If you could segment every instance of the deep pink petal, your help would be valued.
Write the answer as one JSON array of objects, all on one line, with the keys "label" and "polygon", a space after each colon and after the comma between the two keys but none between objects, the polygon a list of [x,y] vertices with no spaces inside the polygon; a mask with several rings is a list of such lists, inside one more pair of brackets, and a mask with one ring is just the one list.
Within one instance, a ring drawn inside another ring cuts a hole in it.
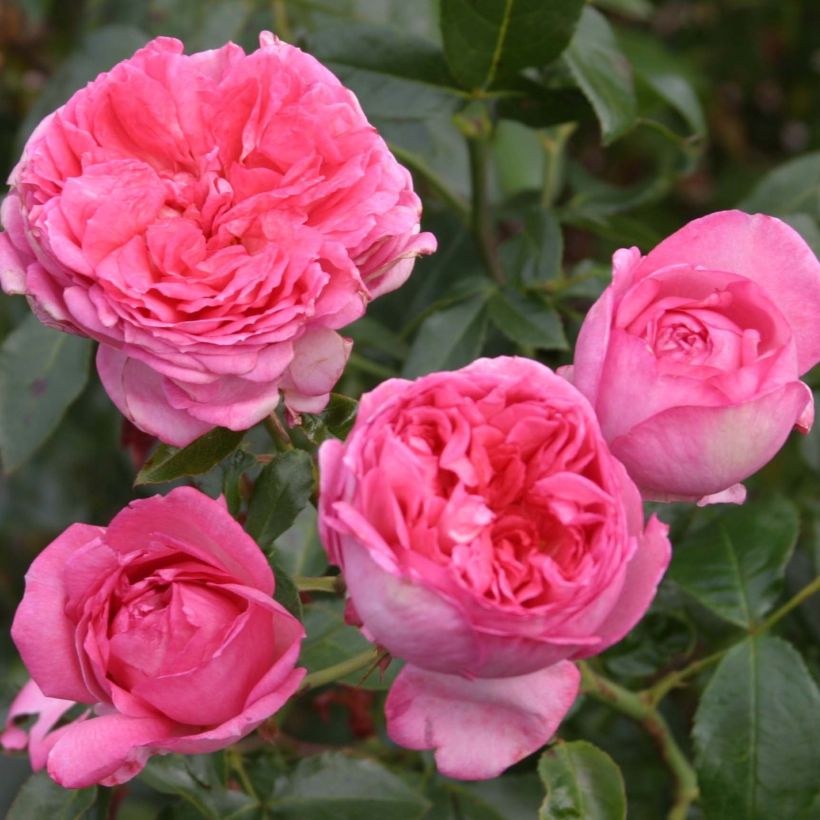
[{"label": "deep pink petal", "polygon": [[542,747],[552,736],[576,697],[581,676],[573,663],[562,662],[521,677],[471,680],[457,676],[432,672],[410,665],[404,667],[392,685],[385,707],[389,737],[398,744],[411,749],[434,749],[438,771],[447,776],[467,780],[489,779],[500,775],[505,769]]}]

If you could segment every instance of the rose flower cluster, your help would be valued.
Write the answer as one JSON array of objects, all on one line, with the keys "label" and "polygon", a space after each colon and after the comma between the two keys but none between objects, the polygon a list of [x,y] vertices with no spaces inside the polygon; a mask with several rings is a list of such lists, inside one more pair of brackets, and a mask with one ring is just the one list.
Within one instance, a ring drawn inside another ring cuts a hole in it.
[{"label": "rose flower cluster", "polygon": [[[328,556],[344,575],[350,620],[403,665],[385,702],[388,734],[401,747],[433,750],[440,772],[460,779],[491,778],[549,741],[579,692],[578,662],[618,642],[646,612],[671,557],[666,524],[643,513],[642,500],[744,501],[742,481],[772,458],[793,428],[808,431],[813,417],[812,393],[798,378],[820,360],[820,263],[796,232],[776,218],[730,211],[695,220],[643,257],[637,248],[619,250],[613,258],[613,281],[584,320],[572,365],[558,373],[522,356],[481,359],[458,371],[385,382],[361,398],[357,420],[346,441],[328,440],[320,448],[319,528]],[[235,45],[186,57],[178,41],[161,37],[85,87],[40,124],[27,143],[2,206],[0,282],[8,294],[24,294],[43,323],[98,341],[97,368],[104,387],[122,414],[141,430],[171,445],[184,446],[217,425],[243,431],[268,417],[282,397],[294,423],[300,412],[320,412],[345,365],[351,343],[337,332],[363,314],[369,301],[400,286],[436,239],[420,230],[421,206],[408,172],[397,163],[349,90],[311,56],[264,33],[259,50],[248,55]],[[11,634],[32,677],[13,704],[0,742],[8,749],[28,748],[32,764],[66,787],[121,784],[139,772],[153,753],[206,753],[232,744],[271,717],[300,688],[302,624],[274,599],[274,576],[264,554],[221,501],[185,487],[130,504],[105,527],[74,523],[42,551],[30,568]]]}]

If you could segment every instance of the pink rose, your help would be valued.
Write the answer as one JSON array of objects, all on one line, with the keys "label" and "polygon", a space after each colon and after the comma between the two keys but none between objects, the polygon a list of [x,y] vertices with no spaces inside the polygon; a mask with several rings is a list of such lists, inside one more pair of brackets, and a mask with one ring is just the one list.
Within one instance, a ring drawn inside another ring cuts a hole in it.
[{"label": "pink rose", "polygon": [[320,450],[321,479],[320,528],[329,557],[343,569],[351,600],[367,635],[407,662],[393,685],[386,706],[389,736],[399,744],[416,749],[435,749],[439,769],[449,776],[466,779],[489,778],[546,743],[576,697],[579,676],[573,660],[593,655],[619,640],[641,617],[651,600],[671,554],[665,526],[653,517],[644,531],[639,493],[605,444],[590,405],[572,386],[539,363],[521,358],[482,359],[459,371],[432,374],[416,381],[389,380],[362,398],[357,421],[346,442],[327,441]]},{"label": "pink rose", "polygon": [[569,378],[595,407],[605,439],[647,498],[659,500],[743,501],[746,491],[739,483],[775,456],[794,426],[806,433],[813,422],[812,392],[797,378],[820,360],[820,265],[811,250],[792,228],[772,217],[726,210],[694,221],[662,242],[644,258],[637,248],[618,250],[613,257],[613,282],[591,309],[581,329]]},{"label": "pink rose", "polygon": [[116,405],[135,425],[171,444],[184,445],[216,425],[244,430],[264,418],[277,404],[280,388],[293,411],[320,411],[346,362],[350,344],[335,331],[362,315],[369,300],[400,286],[410,274],[416,256],[436,249],[433,235],[419,232],[421,206],[410,177],[366,119],[354,95],[314,58],[264,32],[259,50],[247,56],[237,45],[186,56],[179,40],[158,38],[81,90],[35,129],[9,181],[12,189],[0,212],[5,231],[0,237],[0,283],[7,293],[24,293],[43,323],[100,341],[97,365],[103,384]]},{"label": "pink rose", "polygon": [[[220,503],[187,486],[163,495],[134,502],[115,517],[107,528],[74,523],[35,559],[26,577],[26,592],[13,621],[12,636],[34,681],[20,693],[11,715],[40,714],[29,740],[32,764],[46,765],[52,778],[67,788],[123,783],[139,772],[152,754],[163,752],[204,753],[225,747],[246,735],[279,709],[298,687],[305,670],[295,668],[303,632],[302,625],[273,599],[274,579],[263,553]],[[73,701],[93,705],[97,714],[50,731]],[[5,747],[22,748],[26,736],[12,724],[2,737]]]}]

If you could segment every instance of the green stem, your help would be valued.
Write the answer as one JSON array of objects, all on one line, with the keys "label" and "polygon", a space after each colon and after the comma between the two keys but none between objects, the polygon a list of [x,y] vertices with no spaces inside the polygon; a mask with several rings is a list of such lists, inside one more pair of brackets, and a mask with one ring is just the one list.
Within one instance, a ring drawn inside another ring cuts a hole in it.
[{"label": "green stem", "polygon": [[263,424],[271,439],[278,452],[284,452],[293,448],[293,444],[288,434],[281,424],[274,411],[264,419]]},{"label": "green stem", "polygon": [[705,669],[721,660],[728,650],[724,649],[700,659],[679,670],[674,671],[666,675],[650,687],[639,694],[653,709],[672,689],[676,688]]},{"label": "green stem", "polygon": [[675,795],[673,804],[668,815],[668,820],[685,820],[690,805],[697,798],[699,793],[696,774],[683,751],[677,743],[665,719],[645,697],[630,691],[607,679],[596,674],[587,663],[579,663],[582,675],[582,691],[638,722],[653,739],[658,747],[664,760],[672,775],[675,783]]},{"label": "green stem", "polygon": [[277,35],[287,42],[293,42],[293,33],[290,26],[287,12],[285,0],[273,0],[273,9],[275,30]]},{"label": "green stem", "polygon": [[226,752],[231,768],[235,771],[243,788],[246,793],[259,803],[259,797],[245,768],[241,751],[235,747],[229,747]]},{"label": "green stem", "polygon": [[324,669],[309,674],[303,679],[301,690],[319,687],[345,677],[354,672],[375,666],[383,656],[383,651],[373,647],[361,653]]},{"label": "green stem", "polygon": [[752,630],[753,634],[759,634],[767,631],[780,621],[784,617],[810,597],[820,591],[820,575],[814,579],[814,580],[804,587],[782,606],[771,615],[758,627]]},{"label": "green stem", "polygon": [[293,576],[292,580],[300,591],[311,592],[325,592],[337,594],[343,594],[344,588],[344,583],[341,576],[325,576],[319,577]]},{"label": "green stem", "polygon": [[546,208],[552,208],[561,190],[563,184],[566,144],[577,127],[577,123],[568,123],[548,129],[542,132],[541,139],[544,152],[544,164],[541,203]]},{"label": "green stem", "polygon": [[356,353],[351,353],[348,359],[348,364],[352,367],[383,379],[388,379],[393,378],[397,375],[395,371],[388,367],[372,361],[361,355]]},{"label": "green stem", "polygon": [[471,214],[471,227],[476,238],[483,261],[490,275],[498,284],[503,286],[506,280],[498,259],[496,238],[488,187],[489,153],[489,138],[491,126],[487,115],[484,111],[481,117],[476,119],[463,117],[457,119],[457,124],[467,139],[472,191]]}]

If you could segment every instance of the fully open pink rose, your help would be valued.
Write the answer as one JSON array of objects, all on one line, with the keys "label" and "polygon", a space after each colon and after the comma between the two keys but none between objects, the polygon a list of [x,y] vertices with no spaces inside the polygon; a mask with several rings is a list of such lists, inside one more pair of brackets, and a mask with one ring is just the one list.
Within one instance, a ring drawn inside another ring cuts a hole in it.
[{"label": "fully open pink rose", "polygon": [[642,257],[637,248],[619,250],[613,258],[613,282],[587,315],[578,339],[573,367],[566,373],[576,387],[587,396],[597,412],[605,438],[647,498],[660,500],[743,501],[746,491],[738,483],[764,465],[779,450],[794,425],[805,433],[813,421],[811,390],[797,379],[820,360],[820,264],[807,244],[789,226],[772,217],[727,210],[693,221]]},{"label": "fully open pink rose", "polygon": [[0,237],[0,283],[7,293],[25,293],[43,323],[99,340],[98,370],[111,399],[135,425],[169,443],[182,446],[217,424],[241,430],[261,420],[277,403],[281,387],[292,410],[321,410],[345,364],[350,344],[334,331],[361,316],[368,301],[401,285],[410,273],[416,256],[436,248],[432,235],[418,233],[421,207],[408,174],[367,121],[354,95],[314,58],[266,33],[257,52],[247,55],[236,45],[186,56],[180,41],[160,37],[77,93],[37,127],[10,179],[11,190],[0,213],[5,232]]},{"label": "fully open pink rose", "polygon": [[482,359],[457,372],[432,374],[415,381],[389,380],[362,398],[357,421],[346,442],[327,441],[320,450],[321,477],[320,529],[330,559],[342,568],[354,609],[367,635],[407,662],[394,683],[387,701],[388,734],[398,743],[415,749],[434,749],[441,772],[466,779],[490,778],[548,741],[577,694],[578,672],[572,660],[594,655],[620,639],[639,620],[651,601],[670,554],[665,526],[653,517],[644,530],[640,496],[619,462],[611,456],[589,403],[571,385],[538,363],[520,358]]},{"label": "fully open pink rose", "polygon": [[[74,524],[37,556],[26,577],[26,591],[15,617],[11,634],[34,681],[23,689],[10,715],[40,714],[28,740],[34,767],[45,765],[54,780],[69,788],[122,783],[140,771],[151,754],[159,752],[203,753],[225,747],[252,731],[275,711],[296,691],[305,671],[295,667],[303,634],[302,625],[273,599],[274,577],[262,552],[220,503],[191,488],[177,488],[167,495],[134,502],[118,514],[107,528]],[[97,714],[51,730],[73,701],[93,705]],[[3,746],[20,749],[28,739],[12,723],[2,737]]]}]

